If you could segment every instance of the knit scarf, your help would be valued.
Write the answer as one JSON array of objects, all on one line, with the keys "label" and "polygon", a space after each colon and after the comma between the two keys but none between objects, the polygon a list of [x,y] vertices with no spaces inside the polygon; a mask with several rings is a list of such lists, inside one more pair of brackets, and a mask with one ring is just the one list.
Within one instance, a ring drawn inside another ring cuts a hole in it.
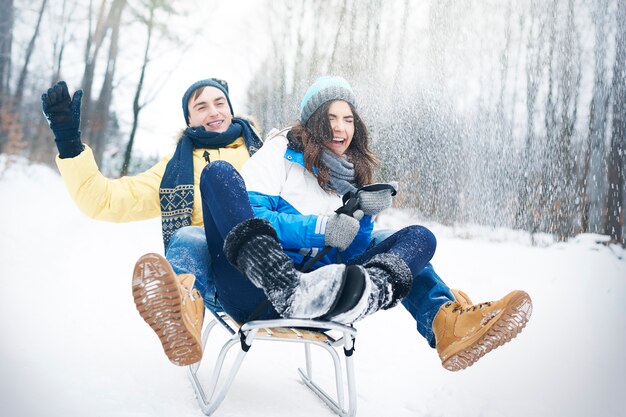
[{"label": "knit scarf", "polygon": [[330,179],[329,182],[329,187],[342,196],[348,192],[356,192],[356,187],[354,165],[348,161],[345,156],[339,156],[332,152],[326,149],[322,150],[321,161],[328,167]]},{"label": "knit scarf", "polygon": [[193,209],[194,195],[194,181],[193,150],[197,148],[218,149],[226,146],[242,136],[247,146],[249,153],[252,154],[260,147],[262,143],[247,121],[233,117],[231,126],[223,133],[205,131],[204,127],[187,128],[178,144],[174,153],[167,165],[159,189],[163,240],[166,252],[172,235],[180,228],[191,225],[191,217]]}]

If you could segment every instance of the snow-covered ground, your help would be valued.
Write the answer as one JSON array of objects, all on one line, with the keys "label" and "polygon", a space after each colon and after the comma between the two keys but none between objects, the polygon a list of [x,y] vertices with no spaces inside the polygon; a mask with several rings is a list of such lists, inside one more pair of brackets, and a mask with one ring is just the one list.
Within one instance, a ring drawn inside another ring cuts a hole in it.
[{"label": "snow-covered ground", "polygon": [[[463,372],[451,373],[442,368],[436,354],[414,330],[414,323],[402,307],[379,313],[359,323],[355,358],[358,389],[358,416],[522,416],[626,416],[626,356],[621,349],[626,343],[626,253],[620,248],[596,243],[601,236],[583,235],[567,243],[530,245],[525,234],[507,230],[489,231],[470,227],[453,229],[434,225],[439,245],[432,264],[450,286],[465,290],[475,302],[498,298],[514,288],[525,289],[533,298],[534,314],[523,334]],[[27,167],[18,162],[7,170],[0,159],[1,230],[0,251],[0,415],[9,417],[34,416],[201,416],[185,369],[169,364],[157,339],[135,310],[130,285],[132,268],[136,259],[145,252],[162,251],[159,220],[127,224],[114,224],[92,221],[77,211],[56,171],[39,166]],[[299,380],[295,369],[302,364],[303,356],[300,345],[256,343],[216,416],[334,416]],[[414,221],[408,213],[394,212],[380,219],[380,226],[397,228]],[[331,378],[329,364],[324,359],[316,374],[324,380]]]}]

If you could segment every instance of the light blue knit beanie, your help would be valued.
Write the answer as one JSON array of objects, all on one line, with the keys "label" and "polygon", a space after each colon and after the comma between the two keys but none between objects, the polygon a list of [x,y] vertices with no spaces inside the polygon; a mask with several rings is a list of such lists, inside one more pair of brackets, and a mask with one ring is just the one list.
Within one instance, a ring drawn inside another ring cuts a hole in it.
[{"label": "light blue knit beanie", "polygon": [[300,121],[304,126],[309,119],[320,106],[329,101],[338,100],[346,101],[356,109],[356,99],[352,88],[348,82],[343,78],[335,76],[324,76],[319,78],[309,87],[302,100],[300,106]]}]

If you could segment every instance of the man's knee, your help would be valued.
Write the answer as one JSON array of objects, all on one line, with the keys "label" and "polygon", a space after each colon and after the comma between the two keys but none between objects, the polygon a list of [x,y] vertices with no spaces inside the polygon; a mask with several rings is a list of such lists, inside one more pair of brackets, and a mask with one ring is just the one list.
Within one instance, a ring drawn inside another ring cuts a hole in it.
[{"label": "man's knee", "polygon": [[201,247],[202,250],[208,250],[204,228],[199,226],[186,226],[179,229],[173,234],[168,247],[168,251],[174,248],[183,246],[186,247]]},{"label": "man's knee", "polygon": [[226,161],[222,160],[218,160],[210,163],[206,165],[202,172],[201,177],[201,182],[209,180],[213,178],[220,178],[226,175],[232,175],[233,172],[237,172],[233,165]]}]

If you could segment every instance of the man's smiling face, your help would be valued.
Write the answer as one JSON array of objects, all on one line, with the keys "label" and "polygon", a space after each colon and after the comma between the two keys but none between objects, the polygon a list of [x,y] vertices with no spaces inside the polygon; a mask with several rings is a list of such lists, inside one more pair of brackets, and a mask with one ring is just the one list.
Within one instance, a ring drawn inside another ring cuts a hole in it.
[{"label": "man's smiling face", "polygon": [[232,122],[232,116],[228,102],[223,92],[217,88],[208,86],[203,88],[199,94],[193,93],[188,103],[189,120],[188,122],[189,126],[194,127],[204,126],[207,131],[221,133],[226,131]]}]

